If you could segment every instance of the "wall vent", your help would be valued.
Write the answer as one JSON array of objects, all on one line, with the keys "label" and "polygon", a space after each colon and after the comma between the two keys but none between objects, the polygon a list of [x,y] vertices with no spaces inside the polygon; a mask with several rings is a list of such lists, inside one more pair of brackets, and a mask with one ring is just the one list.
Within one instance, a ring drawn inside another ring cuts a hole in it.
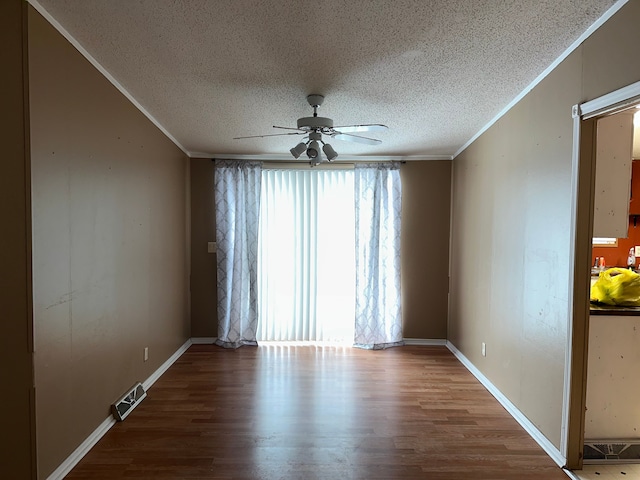
[{"label": "wall vent", "polygon": [[612,440],[585,440],[583,458],[585,464],[630,463],[640,463],[640,443],[636,440]]},{"label": "wall vent", "polygon": [[111,406],[112,414],[117,421],[121,421],[128,416],[136,405],[146,397],[146,391],[141,383],[138,383],[133,387],[119,400]]}]

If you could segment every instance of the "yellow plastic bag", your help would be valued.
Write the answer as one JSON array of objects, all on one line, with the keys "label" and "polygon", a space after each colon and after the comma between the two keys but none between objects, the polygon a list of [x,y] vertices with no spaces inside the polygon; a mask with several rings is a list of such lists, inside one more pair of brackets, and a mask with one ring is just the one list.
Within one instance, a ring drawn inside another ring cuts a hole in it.
[{"label": "yellow plastic bag", "polygon": [[590,295],[591,301],[608,305],[629,306],[640,306],[640,275],[628,269],[620,268],[610,268],[600,273],[598,280],[592,285]]}]

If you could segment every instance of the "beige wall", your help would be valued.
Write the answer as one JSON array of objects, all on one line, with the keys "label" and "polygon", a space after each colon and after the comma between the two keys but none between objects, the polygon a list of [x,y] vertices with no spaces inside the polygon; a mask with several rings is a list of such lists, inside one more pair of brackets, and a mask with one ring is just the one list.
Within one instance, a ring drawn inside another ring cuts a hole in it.
[{"label": "beige wall", "polygon": [[[36,355],[35,362],[37,409],[38,464],[40,477],[45,479],[110,413],[110,405],[137,381],[144,381],[190,337],[188,305],[187,182],[187,157],[156,128],[35,11],[29,10],[29,28],[33,227],[33,293]],[[149,347],[149,361],[143,362],[143,347]]]},{"label": "beige wall", "polygon": [[3,155],[0,164],[0,217],[2,221],[0,244],[0,302],[2,308],[0,327],[0,383],[2,387],[0,406],[3,415],[0,432],[0,474],[3,478],[22,479],[36,478],[35,430],[33,422],[35,411],[33,384],[31,286],[30,270],[31,266],[29,184],[28,117],[26,69],[26,5],[22,0],[0,1],[0,63],[2,70],[0,77],[1,104],[0,123],[0,141],[3,147]]},{"label": "beige wall", "polygon": [[[539,428],[556,447],[560,447],[566,336],[571,299],[569,295],[570,261],[572,131],[571,106],[640,80],[640,64],[634,51],[640,43],[640,1],[632,0],[573,53],[538,86],[458,157],[453,162],[453,194],[451,306],[449,324],[449,340]],[[487,343],[487,357],[481,357],[481,342]]]},{"label": "beige wall", "polygon": [[403,194],[401,243],[402,298],[403,332],[405,338],[434,339],[447,339],[447,332],[449,237],[450,221],[450,192],[452,161],[420,161],[404,163],[401,168],[401,175]]},{"label": "beige wall", "polygon": [[192,223],[191,246],[191,329],[193,337],[217,337],[217,296],[216,273],[216,255],[207,253],[207,242],[216,242],[215,223],[214,182],[214,162],[210,159],[191,159],[190,163],[191,171],[191,215]]},{"label": "beige wall", "polygon": [[[451,161],[427,161],[423,162],[408,162],[401,167],[403,195],[402,240],[402,276],[404,337],[411,338],[445,339],[447,326],[447,286],[451,168]],[[192,336],[217,336],[215,256],[206,253],[206,241],[215,241],[215,214],[213,190],[214,163],[207,159],[191,159],[192,275],[191,282]]]}]

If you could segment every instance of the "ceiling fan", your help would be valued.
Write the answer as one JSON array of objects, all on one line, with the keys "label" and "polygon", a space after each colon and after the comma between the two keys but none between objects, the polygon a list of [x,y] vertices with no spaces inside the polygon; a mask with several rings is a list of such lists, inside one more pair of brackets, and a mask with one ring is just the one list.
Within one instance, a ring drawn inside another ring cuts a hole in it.
[{"label": "ceiling fan", "polygon": [[328,161],[334,160],[338,155],[331,145],[323,141],[323,135],[336,139],[371,145],[381,144],[381,140],[353,134],[363,132],[379,132],[386,131],[388,127],[381,124],[372,124],[337,126],[335,128],[331,118],[317,116],[317,110],[324,100],[324,95],[312,94],[307,96],[307,101],[313,109],[313,116],[298,118],[297,123],[297,128],[291,127],[273,126],[273,128],[289,130],[293,132],[274,134],[237,137],[233,139],[261,138],[275,136],[300,135],[304,136],[301,143],[289,150],[295,159],[306,152],[312,166],[318,165],[323,161],[320,152],[320,142],[322,145],[322,149]]}]

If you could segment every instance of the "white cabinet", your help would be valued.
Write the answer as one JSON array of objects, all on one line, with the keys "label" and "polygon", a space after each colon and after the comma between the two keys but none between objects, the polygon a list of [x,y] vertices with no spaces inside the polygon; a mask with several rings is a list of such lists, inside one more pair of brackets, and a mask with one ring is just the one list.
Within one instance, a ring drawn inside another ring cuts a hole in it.
[{"label": "white cabinet", "polygon": [[596,168],[593,237],[608,237],[623,238],[627,237],[631,180],[633,137],[633,111],[626,111],[599,119],[597,123]]},{"label": "white cabinet", "polygon": [[640,316],[624,316],[590,315],[587,380],[585,427],[585,439],[590,440],[615,439],[640,439],[640,372]]}]

